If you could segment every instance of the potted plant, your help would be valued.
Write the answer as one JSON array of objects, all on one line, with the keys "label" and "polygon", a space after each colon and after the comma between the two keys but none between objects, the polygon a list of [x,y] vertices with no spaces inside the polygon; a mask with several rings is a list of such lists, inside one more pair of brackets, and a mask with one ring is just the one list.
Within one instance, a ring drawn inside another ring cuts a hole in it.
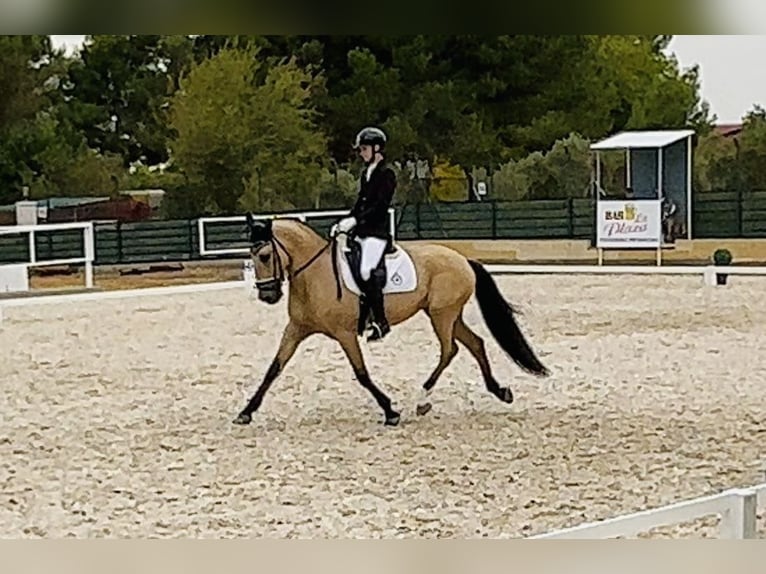
[{"label": "potted plant", "polygon": [[[716,267],[721,266],[727,266],[731,264],[733,258],[731,253],[728,249],[720,248],[713,253],[713,261]],[[720,273],[716,273],[717,285],[726,285],[728,276],[728,274]]]}]

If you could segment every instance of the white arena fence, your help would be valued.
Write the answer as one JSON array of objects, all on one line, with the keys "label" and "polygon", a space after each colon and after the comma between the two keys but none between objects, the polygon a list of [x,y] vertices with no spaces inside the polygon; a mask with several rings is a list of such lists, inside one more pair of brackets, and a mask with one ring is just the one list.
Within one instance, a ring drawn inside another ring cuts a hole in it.
[{"label": "white arena fence", "polygon": [[497,264],[487,266],[491,273],[496,275],[515,274],[596,274],[600,275],[623,274],[660,275],[702,275],[704,285],[716,285],[716,278],[718,274],[735,275],[748,275],[761,276],[766,275],[766,266],[725,266],[705,265],[671,266],[638,265],[634,266],[610,265],[549,265]]},{"label": "white arena fence", "polygon": [[648,532],[656,528],[675,525],[716,515],[720,516],[719,530],[720,538],[731,539],[752,539],[759,538],[756,525],[758,509],[766,506],[766,482],[752,487],[731,489],[715,494],[604,520],[585,524],[530,537],[528,539],[600,539],[624,537],[634,537],[639,534]]},{"label": "white arena fence", "polygon": [[[249,247],[215,248],[208,247],[208,234],[206,226],[213,224],[219,224],[246,223],[246,215],[240,216],[200,217],[198,221],[199,252],[200,256],[245,254],[249,254]],[[306,223],[307,219],[341,218],[349,215],[349,210],[334,210],[330,211],[318,211],[294,212],[279,214],[253,214],[254,219],[296,218]],[[389,208],[389,227],[391,234],[395,239],[396,224],[394,208]]]},{"label": "white arena fence", "polygon": [[[28,260],[24,262],[11,264],[0,264],[0,285],[18,278],[21,282],[22,290],[28,290],[28,271],[30,267],[83,264],[85,269],[85,288],[93,288],[93,265],[95,258],[95,244],[94,221],[76,222],[28,225],[0,226],[0,236],[8,236],[24,234],[28,235],[29,255]],[[78,257],[59,259],[37,260],[36,240],[37,233],[62,230],[74,230],[79,229],[83,234],[83,255]]]}]

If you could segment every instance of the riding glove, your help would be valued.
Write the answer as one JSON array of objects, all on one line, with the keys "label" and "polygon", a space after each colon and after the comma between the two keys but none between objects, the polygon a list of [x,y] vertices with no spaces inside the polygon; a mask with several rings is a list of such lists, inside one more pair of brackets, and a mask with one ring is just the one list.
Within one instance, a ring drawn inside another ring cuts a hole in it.
[{"label": "riding glove", "polygon": [[341,219],[338,223],[338,227],[340,232],[344,232],[346,233],[353,229],[356,226],[357,222],[356,218],[352,216],[353,217],[348,217]]}]

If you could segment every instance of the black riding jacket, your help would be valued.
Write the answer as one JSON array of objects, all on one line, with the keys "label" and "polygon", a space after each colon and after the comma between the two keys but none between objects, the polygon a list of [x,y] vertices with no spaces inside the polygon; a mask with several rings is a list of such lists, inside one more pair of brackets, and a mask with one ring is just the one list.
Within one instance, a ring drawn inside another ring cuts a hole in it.
[{"label": "black riding jacket", "polygon": [[366,166],[360,178],[360,188],[357,200],[350,213],[358,221],[353,232],[360,237],[367,237],[371,236],[386,239],[390,239],[390,228],[388,210],[392,203],[396,187],[396,177],[394,171],[382,161],[373,169],[368,182],[366,178]]}]

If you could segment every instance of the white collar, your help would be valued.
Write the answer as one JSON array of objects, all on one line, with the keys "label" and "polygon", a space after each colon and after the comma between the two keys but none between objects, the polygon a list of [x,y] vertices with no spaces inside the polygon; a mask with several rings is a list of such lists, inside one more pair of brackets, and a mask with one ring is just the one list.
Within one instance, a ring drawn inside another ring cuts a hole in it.
[{"label": "white collar", "polygon": [[367,168],[366,172],[365,173],[367,182],[368,180],[369,182],[371,175],[372,171],[376,168],[379,163],[379,161],[377,162],[371,163]]}]

